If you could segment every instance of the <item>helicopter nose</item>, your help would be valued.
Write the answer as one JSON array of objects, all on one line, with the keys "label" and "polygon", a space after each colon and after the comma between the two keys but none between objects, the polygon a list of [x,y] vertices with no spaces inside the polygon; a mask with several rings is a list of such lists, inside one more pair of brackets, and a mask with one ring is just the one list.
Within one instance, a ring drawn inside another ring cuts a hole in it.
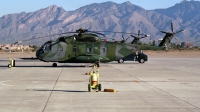
[{"label": "helicopter nose", "polygon": [[41,57],[41,56],[44,52],[44,51],[40,49],[36,51],[36,56],[39,60]]},{"label": "helicopter nose", "polygon": [[37,50],[36,53],[36,57],[39,58],[40,57],[39,52],[39,50]]}]

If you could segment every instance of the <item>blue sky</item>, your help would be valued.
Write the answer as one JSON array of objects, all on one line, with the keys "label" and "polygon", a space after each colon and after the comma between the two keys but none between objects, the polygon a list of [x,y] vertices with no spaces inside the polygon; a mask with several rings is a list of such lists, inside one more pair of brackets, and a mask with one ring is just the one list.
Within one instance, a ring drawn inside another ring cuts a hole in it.
[{"label": "blue sky", "polygon": [[[129,1],[133,4],[143,7],[143,8],[148,10],[160,8],[167,8],[172,6],[176,4],[177,3],[179,3],[183,0],[0,0],[0,17],[4,16],[2,15],[17,13],[24,12],[31,12],[36,11],[40,9],[45,8],[52,5],[56,5],[63,8],[67,11],[74,10],[86,5],[93,3],[100,3],[108,1],[112,1],[116,3],[123,3],[127,1]],[[194,0],[196,1],[200,1],[200,0]],[[189,1],[191,0],[187,0]]]}]

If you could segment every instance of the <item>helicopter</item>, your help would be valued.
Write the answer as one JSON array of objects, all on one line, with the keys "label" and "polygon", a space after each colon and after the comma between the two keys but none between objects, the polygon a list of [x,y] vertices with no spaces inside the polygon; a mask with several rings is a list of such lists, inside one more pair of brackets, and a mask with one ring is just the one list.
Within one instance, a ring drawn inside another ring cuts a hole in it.
[{"label": "helicopter", "polygon": [[138,30],[138,35],[137,36],[131,35],[129,35],[135,39],[130,43],[133,44],[138,44],[142,41],[139,41],[143,38],[150,37],[150,35],[145,35],[141,37],[140,34],[140,30]]},{"label": "helicopter", "polygon": [[[116,41],[107,41],[105,34],[101,33],[99,32],[101,31],[88,31],[90,30],[80,28],[74,32],[70,32],[62,33],[63,34],[69,34],[73,33],[73,35],[67,36],[62,36],[58,38],[54,41],[48,41],[43,44],[36,52],[36,57],[40,60],[46,62],[53,62],[52,66],[55,67],[57,66],[57,62],[60,63],[91,63],[102,62],[104,63],[114,61],[118,61],[118,63],[124,63],[124,61],[138,61],[139,63],[143,63],[148,60],[148,56],[142,52],[141,53],[139,47],[137,44],[131,43],[126,43],[124,39],[120,42]],[[104,36],[105,39],[101,39],[99,35]],[[138,52],[137,57],[137,59],[134,52]],[[113,32],[116,33],[125,33],[123,32]]]},{"label": "helicopter", "polygon": [[[180,41],[174,36],[177,34],[184,31],[185,30],[179,30],[181,31],[174,32],[173,23],[172,21],[171,24],[171,31],[173,32],[160,31],[160,32],[165,34],[165,35],[162,40],[159,44],[158,46],[151,46],[143,45],[139,45],[139,48],[142,50],[166,50],[166,51],[168,50],[168,46],[169,46],[173,38],[175,38],[178,42],[179,46],[180,45]],[[137,43],[139,43],[140,39],[144,38],[146,37],[139,37],[141,36],[136,37],[131,35],[132,37],[136,38],[134,42]],[[139,36],[139,33],[138,34]]]},{"label": "helicopter", "polygon": [[173,25],[173,24],[171,21],[171,31],[173,32],[170,32],[160,31],[165,34],[164,38],[163,39],[158,46],[161,47],[167,47],[171,42],[174,37],[177,41],[178,41],[178,42],[180,46],[180,41],[174,36],[177,34],[184,31],[185,30],[181,30],[176,32],[174,32],[173,28],[174,30]]}]

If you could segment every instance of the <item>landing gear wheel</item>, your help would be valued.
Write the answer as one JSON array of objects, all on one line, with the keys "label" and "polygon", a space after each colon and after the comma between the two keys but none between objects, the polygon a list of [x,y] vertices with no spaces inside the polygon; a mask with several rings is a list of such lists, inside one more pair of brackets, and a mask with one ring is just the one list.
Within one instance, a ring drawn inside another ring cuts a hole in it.
[{"label": "landing gear wheel", "polygon": [[140,58],[139,61],[139,63],[144,63],[145,61],[145,59],[144,58]]},{"label": "landing gear wheel", "polygon": [[119,59],[118,62],[119,63],[124,63],[124,60],[123,59]]},{"label": "landing gear wheel", "polygon": [[11,64],[8,64],[8,67],[11,68],[12,67]]},{"label": "landing gear wheel", "polygon": [[101,91],[101,84],[99,84],[98,87],[98,91]]},{"label": "landing gear wheel", "polygon": [[52,67],[53,65],[53,67],[57,67],[57,63],[53,63]]}]

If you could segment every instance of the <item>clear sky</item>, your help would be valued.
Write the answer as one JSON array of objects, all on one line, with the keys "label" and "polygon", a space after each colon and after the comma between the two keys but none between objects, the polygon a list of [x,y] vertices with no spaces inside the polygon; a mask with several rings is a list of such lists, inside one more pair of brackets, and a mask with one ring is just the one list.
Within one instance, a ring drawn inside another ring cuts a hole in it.
[{"label": "clear sky", "polygon": [[[137,5],[144,8],[148,10],[160,8],[167,8],[173,6],[177,3],[179,3],[184,0],[0,0],[0,17],[7,14],[20,13],[25,11],[26,13],[36,11],[40,9],[45,8],[52,5],[56,5],[63,8],[67,11],[69,11],[74,10],[86,5],[94,3],[100,3],[108,1],[112,1],[116,3],[123,3],[127,1],[129,1],[133,4]],[[196,1],[200,1],[200,0],[194,0]],[[189,1],[191,0],[186,0]]]}]

